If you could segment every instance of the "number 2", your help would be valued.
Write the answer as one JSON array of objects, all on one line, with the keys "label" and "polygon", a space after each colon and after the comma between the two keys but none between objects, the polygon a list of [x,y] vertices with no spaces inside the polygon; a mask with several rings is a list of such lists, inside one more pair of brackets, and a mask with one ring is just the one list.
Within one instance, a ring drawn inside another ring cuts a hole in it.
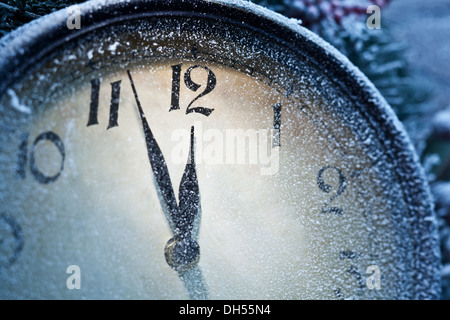
[{"label": "number 2", "polygon": [[339,178],[339,184],[337,190],[325,203],[322,208],[321,213],[334,213],[338,215],[343,215],[343,209],[335,207],[328,207],[331,202],[333,201],[345,191],[347,184],[347,180],[345,176],[342,171],[338,168],[330,166],[327,166],[318,171],[317,182],[318,186],[322,191],[326,193],[330,193],[332,189],[331,185],[325,183],[322,176],[324,172],[331,169],[337,171]]}]

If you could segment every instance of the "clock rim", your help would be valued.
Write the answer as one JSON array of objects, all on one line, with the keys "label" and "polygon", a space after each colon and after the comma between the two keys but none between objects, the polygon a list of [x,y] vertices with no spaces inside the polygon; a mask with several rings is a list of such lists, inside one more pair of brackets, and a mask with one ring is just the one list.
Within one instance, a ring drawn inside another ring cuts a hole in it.
[{"label": "clock rim", "polygon": [[5,94],[7,88],[22,78],[42,57],[66,43],[74,40],[98,28],[129,19],[136,19],[159,15],[179,16],[183,15],[212,16],[244,25],[279,39],[300,54],[306,56],[327,71],[331,78],[339,84],[351,98],[361,102],[363,108],[362,112],[374,123],[384,147],[395,164],[396,174],[402,186],[405,200],[410,211],[409,215],[416,224],[412,227],[415,246],[414,254],[416,267],[414,299],[438,299],[440,295],[440,278],[439,274],[440,262],[438,227],[431,196],[424,171],[420,164],[418,156],[403,126],[390,106],[366,76],[335,48],[315,34],[300,25],[298,21],[288,18],[250,2],[238,0],[151,0],[133,0],[129,1],[113,0],[93,0],[77,5],[80,9],[82,28],[73,30],[67,28],[67,21],[71,14],[70,7],[35,20],[0,39],[0,74],[6,75],[0,82],[0,97]]}]

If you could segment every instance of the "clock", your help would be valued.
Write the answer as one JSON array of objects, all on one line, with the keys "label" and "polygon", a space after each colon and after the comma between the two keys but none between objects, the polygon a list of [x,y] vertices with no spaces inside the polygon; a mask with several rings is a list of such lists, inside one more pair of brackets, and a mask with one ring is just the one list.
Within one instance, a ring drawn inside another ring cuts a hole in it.
[{"label": "clock", "polygon": [[[225,0],[133,1],[91,1],[41,18],[3,38],[0,43],[0,152],[0,258],[1,298],[44,299],[429,299],[439,296],[439,258],[437,227],[424,174],[410,141],[394,113],[367,78],[335,49],[295,21],[248,2]],[[71,19],[79,19],[77,28],[69,28]]]}]

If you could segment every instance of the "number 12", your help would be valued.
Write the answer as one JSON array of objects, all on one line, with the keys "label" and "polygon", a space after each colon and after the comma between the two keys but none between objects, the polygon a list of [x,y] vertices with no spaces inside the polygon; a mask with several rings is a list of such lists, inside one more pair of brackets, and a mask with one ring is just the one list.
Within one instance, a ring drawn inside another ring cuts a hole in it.
[{"label": "number 12", "polygon": [[[206,116],[210,116],[214,109],[202,107],[192,107],[192,104],[202,97],[214,90],[217,82],[215,74],[211,71],[208,67],[199,65],[195,65],[188,68],[184,75],[184,82],[188,89],[189,89],[195,92],[202,86],[193,81],[191,77],[191,73],[193,69],[200,68],[204,69],[207,73],[207,82],[205,90],[192,100],[188,106],[186,110],[186,114],[195,113],[200,113]],[[169,111],[178,110],[180,109],[180,102],[181,72],[182,64],[172,66],[172,87],[171,106]]]}]

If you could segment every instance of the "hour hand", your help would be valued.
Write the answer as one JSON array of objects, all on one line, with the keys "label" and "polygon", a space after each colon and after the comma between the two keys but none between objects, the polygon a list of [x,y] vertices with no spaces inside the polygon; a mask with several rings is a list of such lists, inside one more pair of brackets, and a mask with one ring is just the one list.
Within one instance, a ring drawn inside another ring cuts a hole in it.
[{"label": "hour hand", "polygon": [[191,128],[190,148],[188,160],[185,169],[179,188],[179,214],[175,220],[176,231],[173,238],[167,242],[165,252],[166,260],[171,267],[182,272],[188,270],[197,264],[200,256],[200,249],[196,239],[198,235],[198,227],[201,214],[199,189],[194,156],[194,127]]},{"label": "hour hand", "polygon": [[179,214],[180,219],[179,224],[181,233],[188,237],[197,238],[198,227],[197,229],[201,214],[200,205],[200,193],[196,169],[194,146],[194,128],[192,125],[191,129],[189,154],[188,159],[182,179],[180,183],[179,192]]}]

